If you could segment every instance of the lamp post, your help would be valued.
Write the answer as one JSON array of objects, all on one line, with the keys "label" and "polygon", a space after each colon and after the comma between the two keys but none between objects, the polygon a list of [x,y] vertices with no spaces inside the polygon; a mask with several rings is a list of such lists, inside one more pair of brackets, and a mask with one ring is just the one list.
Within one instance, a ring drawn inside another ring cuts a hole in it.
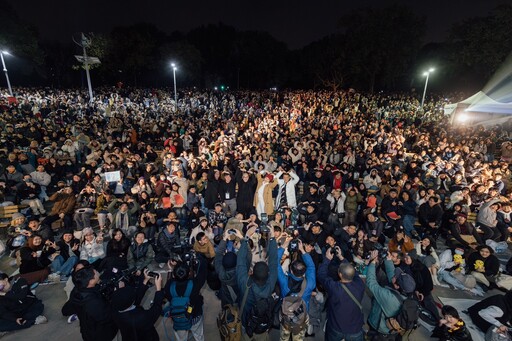
[{"label": "lamp post", "polygon": [[422,74],[425,76],[426,76],[426,78],[424,90],[421,103],[421,108],[423,108],[425,98],[426,94],[426,92],[428,84],[429,77],[430,73],[431,73],[435,70],[434,68],[430,68],[430,69]]},{"label": "lamp post", "polygon": [[178,108],[177,95],[176,78],[176,72],[177,68],[175,64],[176,63],[171,63],[171,64],[173,71],[174,89],[174,96],[175,100],[176,110],[176,112]]},{"label": "lamp post", "polygon": [[0,55],[3,68],[7,82],[9,92],[11,97],[13,97],[13,94],[10,82],[8,75],[8,72],[5,63],[4,58],[4,54],[6,55],[10,55],[9,52],[5,51],[0,51]]}]

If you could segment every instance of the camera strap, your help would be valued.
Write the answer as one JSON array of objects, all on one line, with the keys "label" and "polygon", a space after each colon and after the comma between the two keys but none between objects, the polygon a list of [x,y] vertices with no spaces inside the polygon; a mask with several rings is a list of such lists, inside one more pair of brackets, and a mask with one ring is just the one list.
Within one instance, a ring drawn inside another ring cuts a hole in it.
[{"label": "camera strap", "polygon": [[361,303],[357,300],[350,290],[348,289],[344,283],[341,283],[341,285],[342,287],[349,296],[360,309],[362,311],[363,311],[363,307]]}]

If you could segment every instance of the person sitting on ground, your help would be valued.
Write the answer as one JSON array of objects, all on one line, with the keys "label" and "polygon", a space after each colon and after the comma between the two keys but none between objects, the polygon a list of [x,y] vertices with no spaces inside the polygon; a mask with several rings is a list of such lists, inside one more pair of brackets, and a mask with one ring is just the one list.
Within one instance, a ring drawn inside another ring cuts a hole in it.
[{"label": "person sitting on ground", "polygon": [[477,245],[484,245],[482,238],[473,224],[467,221],[467,215],[464,213],[457,213],[454,223],[450,224],[450,236],[446,243],[452,247],[462,247],[467,250],[476,248]]},{"label": "person sitting on ground", "polygon": [[208,238],[204,232],[200,232],[196,235],[195,242],[193,248],[195,252],[204,255],[208,260],[212,260],[215,256],[215,252],[214,247],[211,240]]},{"label": "person sitting on ground", "polygon": [[398,228],[394,236],[390,239],[388,246],[390,252],[397,251],[403,252],[406,253],[411,251],[415,248],[414,243],[410,237],[405,234],[405,230],[402,228]]},{"label": "person sitting on ground", "polygon": [[40,324],[47,323],[47,318],[42,314],[44,310],[44,305],[30,290],[29,285],[25,279],[20,277],[9,279],[8,275],[4,273],[0,273],[0,335],[4,335],[7,332],[24,329]]},{"label": "person sitting on ground", "polygon": [[155,261],[158,262],[160,267],[163,268],[171,256],[176,252],[176,248],[180,246],[180,235],[176,229],[177,225],[177,222],[171,221],[167,223],[167,227],[163,229],[158,236],[157,243],[158,252],[155,257]]},{"label": "person sitting on ground", "polygon": [[67,229],[72,229],[72,214],[73,214],[76,201],[75,195],[73,193],[73,189],[69,186],[67,186],[53,194],[49,199],[50,201],[55,202],[50,213],[41,223],[45,225],[51,226],[53,222],[62,219],[64,223],[64,227]]},{"label": "person sitting on ground", "polygon": [[116,228],[122,230],[125,235],[129,238],[131,238],[137,229],[136,226],[138,219],[137,213],[140,207],[138,203],[131,197],[127,197],[126,201],[120,203],[118,210],[114,207],[119,203],[117,199],[114,199],[108,207],[108,211],[112,214],[112,218],[113,216],[111,227]]},{"label": "person sitting on ground", "polygon": [[52,266],[53,271],[61,277],[61,279],[67,279],[71,273],[72,269],[78,261],[80,254],[79,249],[80,245],[80,241],[74,237],[72,230],[65,230],[62,235],[61,240],[57,241],[53,246],[58,253],[52,260]]},{"label": "person sitting on ground", "polygon": [[457,248],[452,251],[451,249],[446,250],[440,254],[439,258],[440,262],[440,267],[438,271],[438,279],[450,285],[454,289],[469,291],[473,294],[480,296],[484,295],[483,291],[477,284],[475,277],[470,274],[466,274],[466,263],[464,257],[464,249],[460,248]]},{"label": "person sitting on ground", "polygon": [[444,305],[441,310],[443,317],[440,321],[438,326],[434,330],[431,337],[437,338],[441,341],[473,341],[472,336],[465,323],[461,318],[457,310],[453,307],[449,305]]},{"label": "person sitting on ground", "polygon": [[490,288],[493,281],[494,276],[498,274],[500,267],[500,263],[498,258],[494,254],[492,248],[486,245],[481,245],[468,257],[467,261],[467,265],[470,272],[483,287],[485,290]]},{"label": "person sitting on ground", "polygon": [[31,175],[24,175],[23,182],[19,185],[17,194],[21,204],[30,206],[34,215],[38,216],[47,214],[39,197],[41,190],[40,186],[32,181]]},{"label": "person sitting on ground", "polygon": [[506,334],[509,330],[512,322],[512,291],[508,291],[505,295],[495,295],[487,298],[469,307],[467,311],[472,321],[482,332],[486,333],[489,328],[497,328],[498,332]]},{"label": "person sitting on ground", "polygon": [[74,214],[74,220],[77,226],[77,230],[82,230],[86,227],[91,227],[90,219],[96,207],[97,197],[96,191],[93,185],[89,183],[82,189],[78,195],[77,202],[77,208]]},{"label": "person sitting on ground", "polygon": [[105,256],[105,251],[103,243],[103,234],[100,232],[97,237],[92,229],[93,228],[85,228],[82,232],[82,240],[80,248],[80,260],[87,260],[91,265],[95,267],[99,267],[102,261]]},{"label": "person sitting on ground", "polygon": [[28,238],[27,245],[19,250],[21,260],[19,277],[24,278],[30,285],[36,282],[42,282],[47,279],[49,272],[49,266],[51,262],[49,258],[55,251],[54,249],[45,245],[42,238],[39,235],[35,234]]},{"label": "person sitting on ground", "polygon": [[154,260],[155,254],[152,246],[146,238],[145,232],[136,232],[134,239],[128,250],[128,255],[127,259],[128,263],[128,268],[135,268],[139,272],[148,267],[149,264]]},{"label": "person sitting on ground", "polygon": [[128,264],[127,260],[128,252],[130,245],[130,241],[123,232],[122,230],[114,228],[112,231],[112,238],[107,244],[106,252],[106,256],[103,260],[99,268],[104,271],[102,275],[102,279],[106,278],[110,278],[116,272],[120,270],[124,270],[128,268]]}]

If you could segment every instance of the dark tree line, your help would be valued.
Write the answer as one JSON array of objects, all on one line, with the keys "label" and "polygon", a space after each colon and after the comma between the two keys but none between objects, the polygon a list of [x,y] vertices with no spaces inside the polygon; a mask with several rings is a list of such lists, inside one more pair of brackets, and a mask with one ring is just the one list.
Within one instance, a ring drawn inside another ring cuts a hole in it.
[{"label": "dark tree line", "polygon": [[[91,70],[94,85],[113,85],[120,81],[128,85],[145,86],[172,86],[171,60],[178,64],[178,77],[180,86],[212,87],[223,85],[231,89],[298,88],[321,88],[336,89],[352,87],[365,90],[406,90],[421,84],[420,69],[434,63],[448,86],[469,81],[484,82],[498,69],[512,49],[512,5],[502,6],[486,16],[465,21],[454,26],[448,40],[439,44],[424,44],[425,18],[414,14],[409,8],[397,5],[379,9],[359,9],[339,19],[339,31],[297,50],[292,50],[266,32],[254,31],[241,31],[221,23],[202,26],[185,33],[177,32],[166,34],[152,24],[144,23],[114,28],[110,33],[93,33],[89,55],[99,57],[103,63]],[[57,87],[84,86],[84,75],[73,55],[81,53],[80,48],[72,43],[42,42],[33,28],[22,22],[10,7],[0,0],[0,19],[2,23],[0,34],[0,47],[9,46],[16,55],[16,61],[10,61],[16,69],[23,70],[22,76],[16,76],[17,84],[42,85]]]}]

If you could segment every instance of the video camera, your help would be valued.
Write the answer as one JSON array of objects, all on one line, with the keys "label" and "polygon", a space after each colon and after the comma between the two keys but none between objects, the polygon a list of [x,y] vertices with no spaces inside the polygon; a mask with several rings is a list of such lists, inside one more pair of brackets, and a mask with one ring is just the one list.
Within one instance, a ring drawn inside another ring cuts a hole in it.
[{"label": "video camera", "polygon": [[137,276],[134,274],[137,272],[137,268],[132,268],[119,271],[117,268],[112,268],[112,272],[107,276],[105,280],[100,281],[98,285],[100,293],[105,299],[110,302],[113,292],[119,288],[119,283],[122,282],[127,286],[137,286]]}]

